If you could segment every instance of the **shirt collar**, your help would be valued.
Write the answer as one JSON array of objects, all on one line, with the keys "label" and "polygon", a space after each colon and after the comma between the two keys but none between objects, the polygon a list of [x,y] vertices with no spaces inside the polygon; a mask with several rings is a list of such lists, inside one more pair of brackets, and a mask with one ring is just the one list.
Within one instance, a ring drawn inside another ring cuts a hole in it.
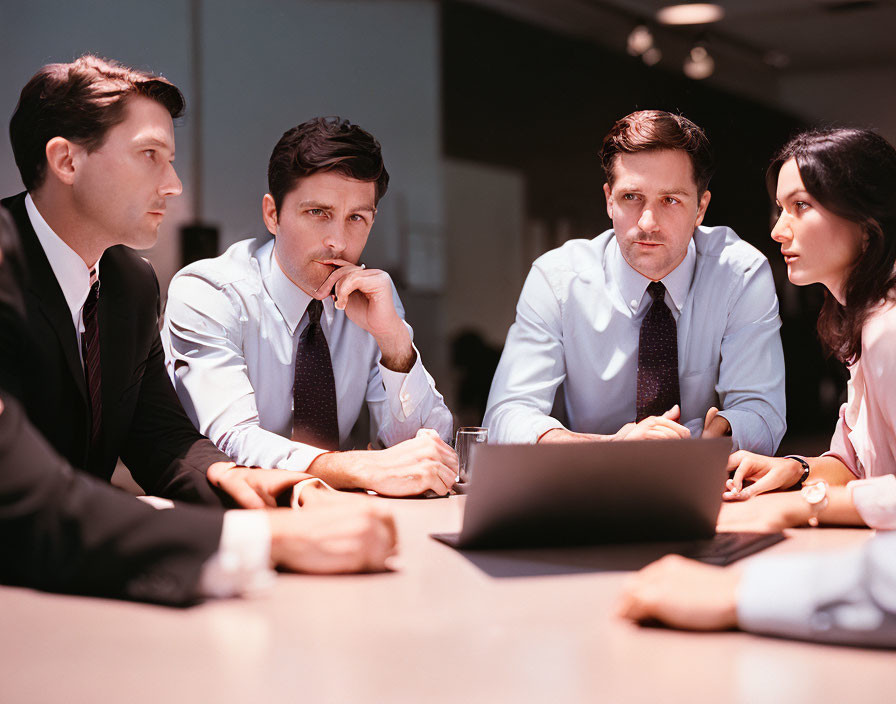
[{"label": "shirt collar", "polygon": [[[634,312],[639,309],[642,299],[651,280],[633,269],[624,258],[614,237],[614,249],[612,263],[619,290],[627,306]],[[690,239],[685,258],[674,270],[661,280],[667,291],[667,300],[671,300],[677,311],[680,312],[692,283],[696,265],[696,249],[693,238]]]},{"label": "shirt collar", "polygon": [[[263,273],[266,289],[290,330],[290,334],[294,335],[301,321],[312,298],[300,288],[283,272],[275,255],[274,241],[272,241],[269,256],[266,263],[267,272]],[[332,298],[328,298],[323,301],[323,320],[330,324],[335,313],[335,309]]]},{"label": "shirt collar", "polygon": [[[29,192],[25,198],[25,208],[32,226],[62,291],[73,317],[82,309],[90,289],[90,270],[79,255],[66,244],[51,228],[38,210]],[[94,266],[99,277],[99,261]]]}]

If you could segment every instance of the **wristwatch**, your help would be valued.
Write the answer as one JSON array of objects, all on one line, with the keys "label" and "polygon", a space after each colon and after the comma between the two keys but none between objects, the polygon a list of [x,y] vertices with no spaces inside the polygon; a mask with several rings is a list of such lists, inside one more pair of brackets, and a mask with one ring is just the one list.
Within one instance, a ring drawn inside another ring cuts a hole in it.
[{"label": "wristwatch", "polygon": [[811,514],[808,520],[808,524],[813,527],[817,527],[819,523],[818,518],[819,513],[828,505],[828,499],[827,492],[828,486],[825,481],[820,480],[804,485],[801,490],[801,495],[810,506]]},{"label": "wristwatch", "polygon": [[783,457],[786,459],[791,459],[798,462],[803,467],[803,473],[799,479],[791,488],[802,487],[809,475],[810,471],[810,466],[804,457],[796,455],[788,455]]}]

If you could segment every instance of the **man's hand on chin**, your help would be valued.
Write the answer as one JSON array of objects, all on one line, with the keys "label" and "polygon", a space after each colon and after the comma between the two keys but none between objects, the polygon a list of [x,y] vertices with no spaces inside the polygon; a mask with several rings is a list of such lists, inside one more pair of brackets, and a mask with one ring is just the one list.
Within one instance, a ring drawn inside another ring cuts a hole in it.
[{"label": "man's hand on chin", "polygon": [[343,259],[335,258],[320,261],[337,267],[327,278],[313,295],[320,300],[332,295],[337,309],[344,310],[349,319],[374,337],[381,351],[383,365],[394,371],[406,373],[413,367],[416,357],[408,330],[395,308],[390,277],[385,271],[366,268]]}]

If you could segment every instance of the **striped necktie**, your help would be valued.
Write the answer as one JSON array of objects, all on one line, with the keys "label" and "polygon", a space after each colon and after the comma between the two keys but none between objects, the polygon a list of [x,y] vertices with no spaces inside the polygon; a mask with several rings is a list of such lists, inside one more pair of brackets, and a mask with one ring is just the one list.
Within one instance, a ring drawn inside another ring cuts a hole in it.
[{"label": "striped necktie", "polygon": [[91,270],[90,289],[83,308],[83,318],[85,330],[81,338],[82,350],[91,414],[90,459],[98,459],[99,455],[102,424],[101,376],[99,334],[97,315],[97,307],[100,284],[97,276],[96,269]]}]

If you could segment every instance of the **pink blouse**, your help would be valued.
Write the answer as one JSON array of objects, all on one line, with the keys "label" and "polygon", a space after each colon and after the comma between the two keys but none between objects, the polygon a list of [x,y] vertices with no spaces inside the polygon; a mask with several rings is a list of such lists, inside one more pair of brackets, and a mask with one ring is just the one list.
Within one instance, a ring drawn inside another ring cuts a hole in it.
[{"label": "pink blouse", "polygon": [[843,462],[858,479],[896,474],[896,302],[883,302],[868,316],[862,331],[862,353],[859,360],[849,368],[851,377],[848,386],[848,401],[842,405],[830,449],[825,455],[835,456]]}]

